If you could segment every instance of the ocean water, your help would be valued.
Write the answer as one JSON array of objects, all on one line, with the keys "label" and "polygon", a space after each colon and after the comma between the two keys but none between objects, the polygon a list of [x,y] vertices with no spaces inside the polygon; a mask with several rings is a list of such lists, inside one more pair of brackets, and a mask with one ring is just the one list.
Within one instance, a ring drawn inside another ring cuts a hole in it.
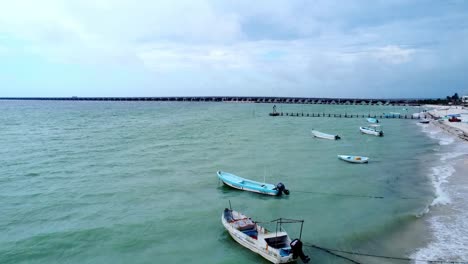
[{"label": "ocean water", "polygon": [[[427,215],[435,207],[433,203],[448,204],[451,198],[442,196],[432,175],[450,174],[451,169],[426,165],[437,157],[440,161],[440,147],[448,147],[454,142],[427,138],[428,132],[417,126],[415,120],[381,120],[386,135],[381,138],[360,134],[358,128],[367,120],[356,118],[268,117],[272,104],[189,103],[161,102],[80,102],[0,101],[0,162],[0,263],[269,263],[262,258],[234,242],[223,228],[220,219],[223,209],[229,205],[258,221],[266,221],[281,217],[305,220],[302,238],[304,242],[332,248],[406,257],[416,254],[437,241]],[[216,175],[217,169],[255,180],[273,183],[283,182],[292,193],[286,197],[269,197],[231,189],[220,184]],[[412,114],[420,109],[383,106],[278,105],[277,110],[285,112],[376,114],[395,112]],[[347,263],[343,260],[319,250],[306,248],[314,263]],[[353,154],[371,157],[368,165],[349,164],[337,159],[336,154]],[[311,129],[341,135],[343,140],[333,141],[314,139],[310,133]],[[298,226],[286,226],[292,238],[298,236]],[[363,263],[388,263],[378,259],[360,258]],[[438,178],[443,189],[444,178]]]}]

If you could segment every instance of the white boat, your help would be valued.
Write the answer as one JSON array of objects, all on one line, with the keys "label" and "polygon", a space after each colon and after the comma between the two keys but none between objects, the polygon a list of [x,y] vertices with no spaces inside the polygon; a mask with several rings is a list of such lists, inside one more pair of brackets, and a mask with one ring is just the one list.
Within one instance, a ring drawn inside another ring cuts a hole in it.
[{"label": "white boat", "polygon": [[217,171],[218,178],[225,184],[231,187],[241,190],[259,193],[268,195],[279,196],[283,193],[289,196],[289,190],[287,190],[284,184],[280,182],[276,185],[254,181],[240,177],[231,173],[221,171]]},{"label": "white boat", "polygon": [[281,224],[286,223],[301,223],[301,231],[302,229],[303,220],[298,220],[278,219],[271,222],[277,222],[277,230],[268,231],[265,227],[259,225],[250,218],[236,211],[226,208],[220,217],[223,225],[234,240],[243,246],[256,253],[273,263],[287,263],[296,261],[300,256],[304,263],[308,263],[310,259],[302,251],[302,243],[299,239],[291,240],[288,234],[282,229]]},{"label": "white boat", "polygon": [[336,135],[333,135],[320,132],[316,130],[311,130],[312,135],[315,137],[324,139],[335,140],[341,139],[340,136]]},{"label": "white boat", "polygon": [[369,159],[370,158],[362,156],[344,155],[338,155],[338,158],[345,161],[352,163],[367,163]]},{"label": "white boat", "polygon": [[363,133],[378,136],[383,136],[384,134],[382,130],[380,125],[371,125],[367,127],[362,127],[361,125],[360,129],[361,133]]}]

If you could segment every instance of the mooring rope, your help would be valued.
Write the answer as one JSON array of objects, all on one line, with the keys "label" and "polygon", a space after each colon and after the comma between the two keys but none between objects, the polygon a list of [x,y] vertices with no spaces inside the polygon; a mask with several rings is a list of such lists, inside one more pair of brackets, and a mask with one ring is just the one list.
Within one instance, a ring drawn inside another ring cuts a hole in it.
[{"label": "mooring rope", "polygon": [[464,263],[467,264],[468,262],[468,261],[460,261],[440,260],[418,259],[413,258],[401,257],[388,256],[373,254],[357,252],[343,250],[327,248],[319,246],[312,244],[304,243],[303,245],[306,247],[315,248],[326,252],[332,254],[336,252],[350,254],[358,256],[370,257],[386,259],[398,260],[405,261],[422,261],[430,263],[449,263],[460,264]]},{"label": "mooring rope", "polygon": [[[319,249],[326,252],[327,253],[336,257],[341,258],[356,264],[362,264],[362,263],[352,259],[339,254],[335,253],[331,251],[327,250],[325,248],[323,249]],[[314,255],[311,252],[308,251],[306,252],[310,255]],[[304,244],[304,246],[308,246],[306,245]]]},{"label": "mooring rope", "polygon": [[379,196],[367,195],[351,194],[333,193],[310,191],[293,190],[290,192],[299,193],[306,193],[324,195],[336,196],[353,197],[362,198],[381,199],[389,199],[394,198],[411,200],[409,199],[421,199],[423,198],[411,197],[389,197]]}]

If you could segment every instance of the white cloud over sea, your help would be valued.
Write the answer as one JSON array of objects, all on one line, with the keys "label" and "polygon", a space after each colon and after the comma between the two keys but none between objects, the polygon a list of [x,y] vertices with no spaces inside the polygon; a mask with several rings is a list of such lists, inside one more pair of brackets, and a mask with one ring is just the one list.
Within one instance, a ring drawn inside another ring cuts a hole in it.
[{"label": "white cloud over sea", "polygon": [[468,78],[465,73],[468,68],[468,3],[461,1],[281,1],[172,1],[49,0],[36,1],[17,0],[13,1],[0,1],[0,69],[5,69],[0,75],[0,96],[69,96],[73,95],[84,96],[239,95],[375,97],[420,97],[443,96],[456,92],[468,92]]}]

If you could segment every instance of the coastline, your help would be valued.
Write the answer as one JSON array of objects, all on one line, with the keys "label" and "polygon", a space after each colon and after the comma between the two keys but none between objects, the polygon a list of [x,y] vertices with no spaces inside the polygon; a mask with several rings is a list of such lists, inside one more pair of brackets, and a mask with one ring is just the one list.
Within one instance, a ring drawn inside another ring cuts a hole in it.
[{"label": "coastline", "polygon": [[[468,188],[468,150],[468,144],[464,129],[466,129],[467,123],[460,123],[458,127],[455,127],[445,119],[443,122],[433,121],[427,125],[421,125],[423,132],[431,138],[438,141],[438,146],[434,149],[436,152],[436,157],[430,165],[431,169],[428,175],[433,184],[435,195],[436,197],[428,207],[427,212],[422,218],[427,228],[431,232],[429,241],[427,245],[417,250],[411,254],[411,258],[418,259],[413,263],[431,263],[426,260],[465,261],[468,259],[468,225],[465,221],[468,217],[468,205],[464,202],[467,198]],[[439,116],[436,111],[430,111],[435,116]],[[463,135],[459,132],[463,130]]]},{"label": "coastline", "polygon": [[[445,107],[447,106],[429,105],[423,106],[427,108],[431,108],[433,109],[427,112],[433,119],[438,120],[435,122],[431,122],[435,125],[449,133],[463,140],[468,141],[468,110],[466,107],[458,106],[451,106]],[[459,115],[458,119],[461,119],[461,122],[450,122],[446,119],[447,115]]]}]

